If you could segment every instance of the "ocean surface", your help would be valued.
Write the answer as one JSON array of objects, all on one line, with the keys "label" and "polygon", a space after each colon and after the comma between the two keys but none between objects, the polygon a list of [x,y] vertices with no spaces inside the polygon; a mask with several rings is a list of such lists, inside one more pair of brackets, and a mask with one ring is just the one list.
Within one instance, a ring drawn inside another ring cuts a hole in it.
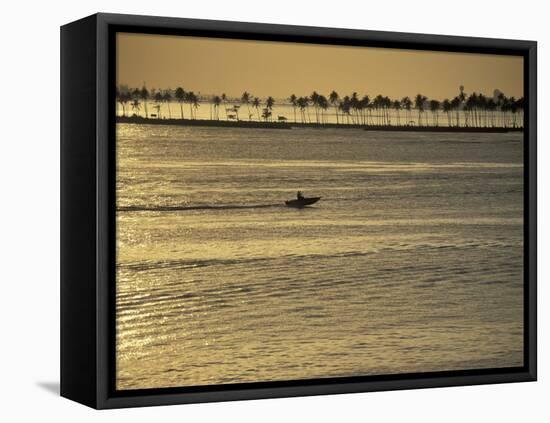
[{"label": "ocean surface", "polygon": [[[285,380],[521,366],[523,362],[523,134],[482,134],[373,132],[351,129],[294,129],[290,130],[117,124],[117,176],[116,377],[118,390]],[[297,190],[323,199],[308,209],[285,208],[284,200],[295,198]]]}]

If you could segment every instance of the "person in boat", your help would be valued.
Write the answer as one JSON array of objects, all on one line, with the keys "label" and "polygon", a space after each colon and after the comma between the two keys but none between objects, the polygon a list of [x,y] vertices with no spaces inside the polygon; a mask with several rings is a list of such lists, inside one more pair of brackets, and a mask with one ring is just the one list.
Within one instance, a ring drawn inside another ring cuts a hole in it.
[{"label": "person in boat", "polygon": [[297,199],[299,200],[303,200],[304,198],[304,197],[301,191],[298,191],[297,194]]}]

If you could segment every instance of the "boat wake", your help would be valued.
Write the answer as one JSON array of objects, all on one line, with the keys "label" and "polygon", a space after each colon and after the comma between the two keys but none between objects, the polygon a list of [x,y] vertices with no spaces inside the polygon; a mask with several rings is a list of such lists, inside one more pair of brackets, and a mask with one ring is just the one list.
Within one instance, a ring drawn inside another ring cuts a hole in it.
[{"label": "boat wake", "polygon": [[182,211],[205,210],[220,210],[243,209],[258,209],[267,208],[284,207],[284,204],[267,204],[245,205],[206,205],[184,206],[121,206],[116,209],[119,212],[175,212]]}]

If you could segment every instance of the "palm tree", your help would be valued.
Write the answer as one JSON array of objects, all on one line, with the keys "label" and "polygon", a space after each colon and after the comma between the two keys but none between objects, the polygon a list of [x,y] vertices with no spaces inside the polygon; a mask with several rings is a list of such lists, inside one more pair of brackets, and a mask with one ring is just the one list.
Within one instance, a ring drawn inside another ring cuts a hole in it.
[{"label": "palm tree", "polygon": [[160,91],[159,92],[155,92],[153,95],[153,98],[155,102],[155,106],[152,106],[156,109],[157,113],[157,119],[160,119],[160,113],[161,107],[160,105],[163,101],[163,96]]},{"label": "palm tree", "polygon": [[430,108],[430,110],[432,113],[432,121],[435,126],[439,126],[439,114],[438,112],[440,108],[441,104],[438,100],[432,99],[429,104]]},{"label": "palm tree", "polygon": [[356,116],[357,124],[361,125],[364,124],[364,104],[362,100],[358,98],[356,104],[355,103]]},{"label": "palm tree", "polygon": [[240,105],[235,104],[235,106],[234,104],[232,110],[236,115],[237,122],[239,119],[240,121],[239,116]]},{"label": "palm tree", "polygon": [[470,125],[470,121],[472,109],[472,105],[467,103],[465,104],[464,104],[462,108],[464,115],[464,121],[465,121],[464,125],[465,127],[469,127]]},{"label": "palm tree", "polygon": [[411,113],[412,103],[411,99],[407,96],[401,99],[401,103],[404,110],[405,109],[407,113],[407,126],[411,121]]},{"label": "palm tree", "polygon": [[140,96],[140,90],[136,88],[132,90],[131,89],[129,94],[130,98],[130,107],[133,102],[133,101],[137,99],[139,100]]},{"label": "palm tree", "polygon": [[193,119],[194,119],[193,115],[192,104],[191,106],[193,95],[194,97],[194,92],[192,91],[187,91],[185,94],[185,102],[188,103],[189,103],[189,113],[191,121]]},{"label": "palm tree", "polygon": [[386,96],[383,99],[383,104],[386,117],[386,123],[387,125],[391,125],[391,121],[390,110],[392,106],[392,102],[390,98]]},{"label": "palm tree", "polygon": [[320,95],[318,99],[318,103],[321,113],[321,123],[325,123],[324,120],[325,113],[329,106],[329,103],[327,99],[324,95]]},{"label": "palm tree", "polygon": [[366,94],[360,101],[360,108],[365,111],[363,117],[363,124],[367,125],[368,121],[367,123],[368,114],[370,109],[370,97]]},{"label": "palm tree", "polygon": [[253,102],[252,100],[252,105],[256,110],[258,118],[259,121],[260,119],[259,109],[261,105],[260,99],[258,97],[254,97]]},{"label": "palm tree", "polygon": [[198,97],[193,92],[192,94],[191,105],[194,110],[194,117],[196,120],[196,111],[200,106],[200,101]]},{"label": "palm tree", "polygon": [[478,96],[477,106],[480,111],[480,122],[479,120],[480,125],[486,127],[488,126],[487,117],[487,111],[488,107],[487,106],[488,100],[486,96],[481,93]]},{"label": "palm tree", "polygon": [[168,89],[164,92],[163,96],[163,100],[167,105],[168,109],[169,119],[171,119],[171,112],[170,103],[172,100],[172,96],[171,91],[172,90]]},{"label": "palm tree", "polygon": [[226,120],[228,120],[227,110],[226,103],[227,97],[225,93],[222,93],[221,96],[222,101],[224,105],[225,114],[226,116]]},{"label": "palm tree", "polygon": [[300,109],[302,121],[302,123],[305,123],[306,121],[306,113],[305,113],[308,106],[308,99],[304,97],[299,97],[297,100],[297,104]]},{"label": "palm tree", "polygon": [[307,119],[310,124],[311,122],[310,108],[309,107],[311,102],[310,97],[304,96],[303,98],[306,104],[306,107]]},{"label": "palm tree", "polygon": [[510,97],[510,111],[512,114],[512,125],[515,129],[517,123],[516,121],[518,109],[518,101],[514,98],[516,97]]},{"label": "palm tree", "polygon": [[459,93],[458,97],[461,103],[463,103],[465,101],[466,97],[466,93],[464,91],[464,86],[461,85],[459,88],[460,93]]},{"label": "palm tree", "polygon": [[474,126],[478,126],[478,116],[477,112],[478,102],[478,98],[477,94],[474,92],[470,95],[469,95],[466,101],[466,109],[470,114],[469,118],[471,117],[472,122]]},{"label": "palm tree", "polygon": [[399,100],[395,100],[392,102],[392,106],[393,108],[396,112],[397,123],[399,127],[401,124],[400,117],[401,103]]},{"label": "palm tree", "polygon": [[339,107],[342,112],[345,117],[346,115],[347,124],[349,124],[350,118],[351,104],[351,100],[349,96],[344,96],[342,100],[340,102]]},{"label": "palm tree", "polygon": [[478,98],[477,100],[477,95],[474,91],[466,100],[465,106],[464,110],[466,111],[466,126],[469,126],[470,119],[472,120],[473,124],[473,126],[477,126],[477,116],[476,111]]},{"label": "palm tree", "polygon": [[339,96],[337,92],[333,90],[329,95],[329,100],[330,104],[332,104],[335,109],[337,124],[339,124],[339,117],[338,110]]},{"label": "palm tree", "polygon": [[292,105],[294,113],[294,122],[296,122],[296,109],[298,104],[297,103],[297,98],[295,94],[291,94],[289,98],[290,104]]},{"label": "palm tree", "polygon": [[247,106],[249,120],[251,120],[250,107],[249,109],[250,97],[250,93],[244,91],[241,97],[241,102]]},{"label": "palm tree", "polygon": [[220,96],[215,95],[212,100],[214,107],[214,112],[216,121],[217,120],[219,120],[219,105],[221,104],[222,100]]},{"label": "palm tree", "polygon": [[[516,100],[515,105],[516,112],[519,112],[521,120],[520,121],[520,122],[524,122],[523,121],[524,111],[524,106],[525,102],[524,97],[520,97],[520,98]],[[523,127],[523,123],[521,126]]]},{"label": "palm tree", "polygon": [[460,126],[459,118],[460,114],[459,111],[461,107],[462,107],[465,119],[465,124],[467,127],[467,118],[469,111],[465,104],[464,104],[466,100],[466,94],[464,90],[465,88],[462,84],[459,88],[459,93],[457,97],[458,99],[458,105],[456,109],[457,111],[457,127]]},{"label": "palm tree", "polygon": [[139,92],[139,96],[141,99],[144,105],[144,107],[146,118],[148,118],[148,114],[147,101],[149,97],[149,92],[145,86],[145,84]]},{"label": "palm tree", "polygon": [[310,95],[309,99],[311,103],[314,107],[316,122],[319,123],[318,105],[319,95],[316,91],[312,91],[314,92]]},{"label": "palm tree", "polygon": [[179,87],[175,90],[175,94],[174,95],[179,104],[180,104],[181,118],[183,121],[184,117],[183,104],[185,100],[186,96],[186,94],[183,88]]},{"label": "palm tree", "polygon": [[494,99],[491,98],[487,100],[486,104],[486,108],[488,116],[489,117],[487,117],[490,123],[490,126],[493,127],[495,126],[495,112],[497,108],[497,104],[494,100]]},{"label": "palm tree", "polygon": [[383,96],[379,94],[374,98],[373,103],[373,107],[374,107],[376,111],[377,121],[377,125],[381,125],[384,123],[382,118],[383,118],[380,111],[383,107],[384,98]]},{"label": "palm tree", "polygon": [[505,126],[504,121],[504,114],[503,107],[505,103],[506,98],[504,94],[505,93],[500,92],[498,95],[497,100],[497,107],[498,107],[500,111],[501,125],[503,127]]},{"label": "palm tree", "polygon": [[459,127],[460,125],[460,107],[462,102],[461,101],[459,96],[455,96],[451,101],[451,105],[452,109],[456,111],[456,126]]},{"label": "palm tree", "polygon": [[415,98],[415,107],[418,111],[418,126],[422,126],[422,117],[424,110],[424,104],[427,100],[427,97],[426,97],[421,94],[417,94]]},{"label": "palm tree", "polygon": [[524,124],[524,116],[525,104],[525,100],[523,96],[517,100],[519,111],[521,115],[521,125],[523,128]]},{"label": "palm tree", "polygon": [[510,111],[511,107],[510,100],[508,97],[504,96],[502,103],[500,108],[502,113],[502,126],[504,127],[508,127],[508,118],[507,113]]},{"label": "palm tree", "polygon": [[123,112],[123,116],[126,116],[126,106],[128,102],[131,98],[129,94],[126,92],[121,92],[117,87],[116,96],[117,100],[120,104],[122,108]]},{"label": "palm tree", "polygon": [[352,121],[353,123],[357,123],[358,113],[359,115],[359,97],[358,97],[356,92],[353,92],[349,101],[350,103],[350,109],[354,111],[355,115],[354,117],[352,114]]},{"label": "palm tree", "polygon": [[191,91],[186,93],[186,100],[189,104],[190,110],[191,119],[195,119],[195,116],[193,112],[193,108],[195,101],[198,101],[198,99],[196,95],[195,95],[193,91]]},{"label": "palm tree", "polygon": [[450,101],[448,100],[450,99],[444,99],[442,103],[442,108],[444,112],[445,113],[446,113],[448,121],[448,127],[451,127],[451,118],[450,113],[452,109],[452,106]]},{"label": "palm tree", "polygon": [[[138,99],[134,99],[131,104],[131,106],[133,111],[138,113],[138,115],[141,108],[141,105],[139,100]],[[135,112],[134,115],[136,115]]]},{"label": "palm tree", "polygon": [[[132,99],[131,94],[128,92],[126,92],[122,95],[124,95],[124,99],[123,101],[126,107],[127,107],[127,103],[131,101]],[[127,113],[128,112],[124,111],[125,115],[127,115]]]},{"label": "palm tree", "polygon": [[267,108],[269,112],[269,116],[271,116],[272,112],[272,109],[275,103],[274,97],[268,96],[266,100],[266,108]]}]

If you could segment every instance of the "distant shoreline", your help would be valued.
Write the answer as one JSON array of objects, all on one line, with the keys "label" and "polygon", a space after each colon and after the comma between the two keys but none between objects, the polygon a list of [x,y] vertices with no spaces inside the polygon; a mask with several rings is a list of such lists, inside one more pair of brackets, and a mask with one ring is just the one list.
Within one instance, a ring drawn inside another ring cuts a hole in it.
[{"label": "distant shoreline", "polygon": [[449,127],[439,126],[402,126],[380,125],[369,125],[326,123],[322,124],[316,123],[282,122],[236,121],[199,119],[168,119],[146,118],[139,116],[116,116],[116,123],[189,126],[216,127],[254,128],[261,129],[280,129],[305,128],[332,129],[361,129],[369,131],[423,132],[437,132],[442,133],[446,132],[457,133],[494,133],[523,132],[523,128],[497,127],[459,127],[453,126]]}]

